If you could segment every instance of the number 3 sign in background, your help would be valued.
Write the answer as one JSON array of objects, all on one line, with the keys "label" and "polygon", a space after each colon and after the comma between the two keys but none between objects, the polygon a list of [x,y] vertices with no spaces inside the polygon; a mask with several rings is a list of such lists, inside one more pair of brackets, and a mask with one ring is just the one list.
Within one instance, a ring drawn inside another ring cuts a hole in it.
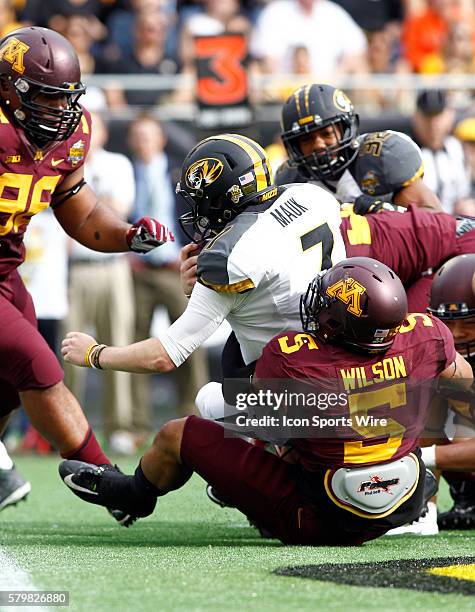
[{"label": "number 3 sign in background", "polygon": [[238,34],[225,34],[218,36],[195,37],[194,42],[197,71],[197,84],[196,97],[199,109],[199,122],[205,127],[216,127],[230,125],[246,125],[252,120],[252,114],[249,106],[248,91],[248,81],[246,69],[247,45],[245,37]]}]

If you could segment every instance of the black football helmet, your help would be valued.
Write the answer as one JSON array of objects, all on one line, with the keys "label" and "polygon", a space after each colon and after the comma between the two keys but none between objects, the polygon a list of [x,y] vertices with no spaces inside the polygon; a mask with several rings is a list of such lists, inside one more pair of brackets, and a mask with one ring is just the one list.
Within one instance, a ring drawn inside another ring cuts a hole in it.
[{"label": "black football helmet", "polygon": [[272,171],[266,154],[262,147],[249,138],[235,134],[223,134],[210,137],[202,141],[192,149],[183,162],[180,180],[176,187],[176,193],[182,196],[192,210],[179,218],[180,225],[187,236],[195,242],[202,242],[219,232],[246,207],[267,191],[273,187]]},{"label": "black football helmet", "polygon": [[333,342],[346,346],[349,350],[371,353],[383,352],[389,349],[400,326],[407,315],[407,299],[405,290],[398,276],[387,266],[373,259],[365,257],[355,257],[341,261],[328,270],[321,273],[311,282],[305,295],[301,297],[300,314],[304,330],[314,335],[323,342]]},{"label": "black football helmet", "polygon": [[[320,180],[337,180],[358,154],[358,144],[357,140],[359,124],[359,119],[350,100],[342,90],[323,84],[313,84],[304,86],[295,91],[287,100],[282,109],[281,126],[282,130],[281,137],[287,152],[290,166],[297,167],[303,176],[309,179]],[[303,135],[328,126],[334,126],[337,143],[322,150],[317,150],[306,156],[302,153],[299,142]],[[336,129],[338,125],[340,134]]]},{"label": "black football helmet", "polygon": [[[451,259],[441,266],[435,275],[432,283],[428,311],[435,316],[444,321],[453,321],[463,319],[475,319],[475,254],[463,254]],[[472,364],[475,358],[475,339],[471,341],[456,343],[456,350],[469,358]]]},{"label": "black football helmet", "polygon": [[[50,29],[38,27],[25,27],[11,32],[0,41],[0,104],[7,117],[23,129],[28,139],[37,146],[42,147],[52,142],[65,140],[74,132],[81,118],[82,110],[78,103],[78,98],[86,91],[81,79],[78,57],[72,45],[60,34]],[[67,101],[67,108],[59,108],[55,105],[36,101],[39,95],[52,98],[65,97]]]}]

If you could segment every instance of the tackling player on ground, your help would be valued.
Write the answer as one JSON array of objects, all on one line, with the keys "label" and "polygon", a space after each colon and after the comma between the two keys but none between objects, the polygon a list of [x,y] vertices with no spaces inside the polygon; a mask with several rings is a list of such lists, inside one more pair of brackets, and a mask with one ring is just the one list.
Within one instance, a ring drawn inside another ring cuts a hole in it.
[{"label": "tackling player on ground", "polygon": [[[153,513],[157,497],[181,487],[195,470],[253,522],[286,544],[327,545],[354,545],[383,535],[387,530],[418,517],[422,508],[425,470],[417,444],[428,415],[430,395],[424,385],[412,386],[410,400],[405,388],[415,381],[439,377],[471,379],[470,366],[455,350],[450,332],[443,323],[427,315],[407,315],[406,295],[400,280],[383,264],[367,258],[354,258],[341,262],[312,281],[303,300],[302,317],[305,333],[290,331],[277,335],[266,347],[254,371],[260,387],[269,379],[314,379],[338,381],[343,389],[355,384],[354,371],[363,369],[368,388],[356,389],[349,395],[350,406],[366,405],[365,411],[377,414],[384,405],[391,404],[391,430],[345,426],[331,437],[290,437],[294,460],[290,463],[239,438],[229,437],[220,424],[193,416],[167,423],[159,432],[153,446],[143,457],[133,476],[117,474],[77,461],[64,461],[59,470],[69,487],[82,499],[101,505],[113,504],[141,516]],[[384,363],[399,364],[397,380],[381,378]],[[350,415],[346,405],[334,409],[332,416]]]},{"label": "tackling player on ground", "polygon": [[[475,431],[473,427],[473,420],[475,413],[475,398],[472,391],[472,400],[456,414],[456,438],[466,438],[464,442],[458,441],[448,444],[439,444],[423,449],[423,459],[429,467],[443,470],[442,474],[449,483],[451,496],[454,502],[453,508],[437,517],[440,529],[473,529],[475,525]],[[452,332],[456,349],[468,361],[475,373],[475,253],[457,256],[445,263],[435,275],[430,292],[429,312],[443,321]],[[456,470],[472,470],[472,472],[460,472]]]}]

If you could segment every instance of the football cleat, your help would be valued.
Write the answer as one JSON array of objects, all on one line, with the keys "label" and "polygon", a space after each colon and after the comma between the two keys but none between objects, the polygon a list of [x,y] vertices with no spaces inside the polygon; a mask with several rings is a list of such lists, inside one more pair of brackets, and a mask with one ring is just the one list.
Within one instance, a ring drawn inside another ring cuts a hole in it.
[{"label": "football cleat", "polygon": [[221,496],[219,492],[216,488],[208,484],[206,487],[206,493],[209,499],[214,503],[218,505],[223,508],[228,507],[234,507],[234,506],[226,502]]},{"label": "football cleat", "polygon": [[438,516],[438,525],[441,530],[447,530],[451,529],[458,530],[464,530],[475,529],[475,482],[466,480],[451,483],[450,488],[450,493],[454,503],[453,507],[449,511],[442,513]]},{"label": "football cleat", "polygon": [[20,501],[25,499],[31,490],[31,486],[29,482],[26,481],[14,466],[10,469],[0,469],[0,511],[11,505],[15,505]]},{"label": "football cleat", "polygon": [[436,535],[440,532],[437,523],[437,508],[435,502],[428,502],[424,508],[420,517],[416,521],[390,530],[385,534],[386,536],[399,535],[405,535],[428,536]]},{"label": "football cleat", "polygon": [[434,502],[428,501],[437,493],[438,487],[438,482],[432,471],[426,468],[423,497],[424,505],[420,517],[416,520],[412,522],[390,530],[385,535],[408,535],[427,536],[436,535],[440,532],[437,523],[437,507]]},{"label": "football cleat", "polygon": [[138,520],[138,517],[130,513],[123,511],[123,510],[107,508],[108,513],[122,526],[128,528]]},{"label": "football cleat", "polygon": [[64,482],[78,497],[90,503],[105,506],[117,522],[126,527],[130,526],[139,517],[145,517],[153,512],[156,502],[156,498],[149,496],[138,497],[132,486],[134,477],[125,475],[115,466],[106,464],[99,466],[75,460],[62,461],[59,467],[60,476]]}]

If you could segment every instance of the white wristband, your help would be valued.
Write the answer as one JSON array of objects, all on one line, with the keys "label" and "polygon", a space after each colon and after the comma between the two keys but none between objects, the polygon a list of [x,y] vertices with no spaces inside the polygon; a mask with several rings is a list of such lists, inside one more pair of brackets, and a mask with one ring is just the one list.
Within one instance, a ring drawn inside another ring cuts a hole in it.
[{"label": "white wristband", "polygon": [[435,444],[431,446],[421,448],[421,457],[427,468],[436,468],[436,446]]}]

